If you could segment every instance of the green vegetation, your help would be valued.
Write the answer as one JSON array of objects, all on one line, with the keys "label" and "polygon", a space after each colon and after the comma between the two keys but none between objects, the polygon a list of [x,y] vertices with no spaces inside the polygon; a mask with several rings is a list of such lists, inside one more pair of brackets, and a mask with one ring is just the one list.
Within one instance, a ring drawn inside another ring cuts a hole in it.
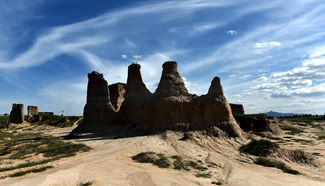
[{"label": "green vegetation", "polygon": [[51,159],[50,159],[39,161],[28,162],[19,164],[15,166],[7,167],[0,168],[0,172],[3,172],[17,169],[22,168],[30,167],[43,164],[53,161],[60,159],[61,158],[53,158]]},{"label": "green vegetation", "polygon": [[153,155],[157,154],[153,152],[140,152],[142,153],[138,153],[137,155],[131,157],[132,159],[133,160],[139,163],[153,163],[155,161],[152,157],[152,155]]},{"label": "green vegetation", "polygon": [[311,140],[297,139],[292,139],[292,141],[298,142],[304,145],[311,145],[315,143]]},{"label": "green vegetation", "polygon": [[253,119],[265,119],[266,118],[266,114],[238,114],[234,115],[235,119],[237,117],[241,117]]},{"label": "green vegetation", "polygon": [[256,164],[268,167],[274,167],[279,169],[286,173],[293,174],[298,175],[296,174],[300,174],[299,172],[293,169],[292,169],[284,164],[284,163],[279,161],[267,158],[260,157],[258,158],[257,158],[255,162]]},{"label": "green vegetation", "polygon": [[[72,126],[75,122],[79,120],[81,118],[78,116],[67,116],[49,115],[41,115],[41,119],[42,118],[40,122],[34,123],[35,124],[43,125],[47,125],[59,127],[63,128]],[[5,116],[0,116],[0,129],[8,127],[7,126],[7,121],[9,120],[9,116],[7,115]],[[77,123],[81,123],[83,121],[81,120]],[[27,116],[25,116],[25,120],[27,120]]]},{"label": "green vegetation", "polygon": [[78,116],[67,116],[49,115],[42,115],[42,120],[37,124],[43,124],[53,126],[64,128],[65,127],[69,127],[73,125],[80,117]]},{"label": "green vegetation", "polygon": [[325,135],[320,135],[319,134],[318,139],[321,140],[325,139]]},{"label": "green vegetation", "polygon": [[136,155],[131,157],[132,159],[133,160],[139,163],[151,163],[159,167],[160,168],[168,168],[170,167],[170,163],[167,157],[166,157],[162,154],[157,154],[154,152],[142,152]]},{"label": "green vegetation", "polygon": [[[150,152],[142,152],[130,157],[135,161],[141,163],[150,163],[158,167],[163,168],[169,168],[173,166],[173,168],[177,170],[181,170],[190,171],[190,168],[201,171],[205,171],[209,169],[203,165],[203,162],[199,164],[195,161],[189,160],[185,160],[180,156],[172,156],[168,158],[164,155],[160,153]],[[200,173],[196,172],[195,176],[200,177],[209,178],[211,177],[211,173],[202,172]],[[173,161],[173,164],[171,164],[171,161]]]},{"label": "green vegetation", "polygon": [[172,165],[171,164],[167,157],[166,157],[162,154],[159,153],[159,155],[158,153],[159,159],[156,160],[153,164],[159,167],[160,168],[168,168]]},{"label": "green vegetation", "polygon": [[84,183],[82,182],[77,185],[79,186],[89,186],[93,184],[93,182],[92,181],[89,181],[85,182]]},{"label": "green vegetation", "polygon": [[185,161],[185,165],[190,167],[194,169],[201,170],[199,171],[204,171],[208,169],[209,168],[200,165],[196,162],[189,160],[187,161]]},{"label": "green vegetation", "polygon": [[198,173],[194,175],[197,177],[210,178],[211,178],[211,173]]},{"label": "green vegetation", "polygon": [[90,147],[83,144],[75,144],[70,142],[66,142],[59,138],[42,134],[43,133],[13,133],[2,131],[0,131],[0,155],[1,161],[11,159],[27,159],[33,156],[41,154],[45,158],[39,161],[30,161],[9,167],[4,167],[0,168],[0,172],[29,167],[47,163],[53,161],[60,159],[64,157],[74,156],[78,152],[85,152],[90,150]]},{"label": "green vegetation", "polygon": [[174,169],[181,170],[181,169],[188,170],[190,169],[184,164],[183,159],[181,156],[178,156],[174,155],[176,156],[171,156],[172,159],[174,159],[173,165],[174,167]]},{"label": "green vegetation", "polygon": [[37,168],[25,171],[22,171],[14,173],[9,175],[9,177],[17,177],[22,176],[29,173],[35,173],[42,172],[48,169],[53,168],[53,166],[44,166],[46,167]]},{"label": "green vegetation", "polygon": [[312,153],[312,155],[317,156],[322,156],[319,152],[316,152]]},{"label": "green vegetation", "polygon": [[266,134],[262,132],[253,132],[253,134],[254,134],[261,137],[267,138],[271,140],[280,140],[282,139],[278,137],[274,137]]},{"label": "green vegetation", "polygon": [[287,125],[280,125],[280,128],[283,130],[290,131],[285,134],[294,135],[299,134],[303,132],[304,132],[304,131],[295,127]]},{"label": "green vegetation", "polygon": [[9,120],[9,116],[0,116],[0,129],[8,127],[7,126],[7,121]]},{"label": "green vegetation", "polygon": [[323,116],[317,116],[307,115],[303,115],[301,116],[285,117],[279,117],[280,120],[285,120],[293,122],[299,122],[310,123],[316,121],[324,121],[324,120]]},{"label": "green vegetation", "polygon": [[244,153],[246,153],[257,156],[266,156],[270,154],[275,151],[275,150],[279,148],[279,145],[268,140],[267,140],[261,139],[263,140],[253,140],[251,141],[247,144],[246,145],[242,145],[239,150]]},{"label": "green vegetation", "polygon": [[211,184],[218,185],[222,185],[222,182],[218,181],[219,182],[213,181],[212,180]]}]

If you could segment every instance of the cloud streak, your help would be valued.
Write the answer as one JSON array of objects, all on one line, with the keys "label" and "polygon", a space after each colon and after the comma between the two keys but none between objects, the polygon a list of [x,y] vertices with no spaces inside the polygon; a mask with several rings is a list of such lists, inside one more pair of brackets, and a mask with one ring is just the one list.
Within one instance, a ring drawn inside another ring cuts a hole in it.
[{"label": "cloud streak", "polygon": [[[15,51],[21,42],[25,41],[25,37],[15,38],[17,34],[10,34],[15,28],[15,24],[11,25],[0,30],[0,71],[7,80],[2,80],[11,83],[19,72],[29,72],[29,70],[57,63],[64,67],[70,67],[68,63],[88,66],[82,72],[95,70],[103,72],[109,83],[126,82],[127,66],[137,60],[142,66],[143,79],[151,91],[155,90],[161,74],[161,64],[168,60],[178,60],[181,74],[186,78],[186,85],[192,92],[200,94],[205,93],[213,76],[220,76],[224,85],[226,94],[230,96],[230,101],[247,103],[250,111],[280,107],[281,102],[273,101],[288,98],[294,98],[292,102],[300,98],[323,97],[325,76],[324,67],[325,44],[322,40],[325,35],[324,11],[325,5],[316,1],[308,1],[298,0],[290,3],[279,0],[271,1],[195,0],[176,1],[143,2],[127,7],[122,7],[108,11],[101,15],[78,22],[52,27],[37,28],[25,48]],[[27,4],[27,0],[15,0],[17,4],[16,10],[10,12],[8,3],[1,2],[0,6],[6,10],[5,15],[12,16],[18,12],[24,11],[12,21],[22,25],[27,20],[33,19],[38,16],[37,9],[44,1],[39,0],[34,6]],[[47,94],[55,100],[59,98],[49,92],[61,89],[60,85],[54,86],[52,90],[45,85],[38,90],[43,95]],[[70,56],[69,60],[59,63],[63,56]],[[0,17],[0,23],[1,29],[7,23]],[[263,101],[269,103],[270,107],[259,106]],[[26,28],[26,35],[32,34],[31,28]],[[73,93],[83,96],[82,89]],[[69,83],[83,85],[85,81]],[[83,105],[82,100],[78,99],[78,106]],[[61,83],[63,79],[57,78],[57,84]],[[68,92],[59,94],[69,96]],[[257,94],[259,98],[252,98]]]}]

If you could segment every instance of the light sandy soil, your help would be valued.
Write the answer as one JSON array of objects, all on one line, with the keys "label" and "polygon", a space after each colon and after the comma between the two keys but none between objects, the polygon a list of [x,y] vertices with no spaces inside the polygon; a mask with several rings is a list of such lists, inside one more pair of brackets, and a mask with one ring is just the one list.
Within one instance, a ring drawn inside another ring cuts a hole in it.
[{"label": "light sandy soil", "polygon": [[[247,143],[249,140],[224,139],[205,136],[198,132],[193,133],[193,138],[185,141],[179,140],[183,135],[182,133],[168,132],[164,135],[144,136],[139,137],[115,139],[103,138],[87,138],[70,140],[79,143],[85,143],[94,149],[89,152],[83,153],[76,156],[49,163],[53,168],[41,173],[32,173],[21,177],[13,178],[8,178],[0,180],[0,185],[29,186],[45,185],[62,186],[76,186],[81,183],[91,181],[93,185],[104,186],[153,186],[158,185],[162,186],[175,185],[187,186],[196,185],[212,185],[211,181],[222,182],[222,185],[243,186],[320,186],[325,186],[325,144],[321,141],[317,141],[313,138],[312,131],[307,131],[307,133],[297,135],[297,138],[308,139],[314,139],[313,145],[303,145],[297,142],[288,140],[291,145],[283,144],[281,147],[293,149],[303,149],[309,153],[317,152],[321,154],[315,157],[319,160],[320,167],[314,167],[310,165],[301,165],[287,161],[288,165],[302,173],[301,175],[294,175],[283,173],[280,169],[265,167],[254,164],[252,160],[254,157],[239,153],[238,148],[243,144]],[[145,163],[136,163],[130,157],[138,153],[149,151],[166,154],[167,156],[178,155],[194,161],[201,160],[204,166],[210,167],[204,173],[211,172],[212,178],[199,178],[194,175],[200,172],[196,170],[189,171],[159,168],[151,164]],[[65,136],[72,128],[55,129],[51,128],[43,131],[56,136]],[[281,133],[278,137],[288,136],[287,134]]]}]

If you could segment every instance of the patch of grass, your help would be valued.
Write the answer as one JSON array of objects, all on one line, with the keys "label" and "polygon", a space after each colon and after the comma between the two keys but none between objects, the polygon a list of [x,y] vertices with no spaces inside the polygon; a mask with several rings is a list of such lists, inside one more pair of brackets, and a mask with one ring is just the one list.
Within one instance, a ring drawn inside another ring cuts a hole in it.
[{"label": "patch of grass", "polygon": [[321,140],[325,139],[325,135],[323,136],[318,136],[318,139]]},{"label": "patch of grass", "polygon": [[0,168],[0,172],[3,172],[17,169],[22,168],[30,167],[43,164],[54,161],[59,159],[61,158],[54,158],[52,159],[48,159],[40,161],[37,161],[22,163],[15,166],[10,167],[6,167]]},{"label": "patch of grass", "polygon": [[48,169],[53,168],[53,166],[44,166],[46,167],[37,168],[25,171],[22,171],[18,172],[8,175],[10,177],[17,177],[25,175],[29,173],[35,173],[42,172]]},{"label": "patch of grass", "polygon": [[0,116],[0,129],[5,128],[7,128],[7,123],[9,119],[9,116]]},{"label": "patch of grass", "polygon": [[185,165],[190,167],[194,169],[201,170],[199,171],[204,171],[208,169],[208,168],[198,164],[198,163],[194,161],[188,160],[189,161],[185,161]]},{"label": "patch of grass", "polygon": [[85,152],[90,150],[91,148],[83,144],[75,144],[70,142],[66,142],[59,138],[45,135],[40,133],[13,133],[2,131],[0,131],[0,158],[5,159],[23,159],[40,154],[42,154],[45,159],[38,161],[27,162],[23,163],[10,167],[4,167],[0,168],[0,172],[2,172],[22,168],[29,167],[46,163],[60,159],[64,157],[72,156],[79,152]]},{"label": "patch of grass", "polygon": [[131,157],[132,159],[133,160],[139,163],[152,163],[154,165],[158,166],[160,168],[168,168],[170,167],[170,163],[167,157],[166,157],[162,154],[157,154],[154,152],[142,152],[136,155]]},{"label": "patch of grass", "polygon": [[83,144],[75,144],[70,142],[66,142],[59,138],[51,136],[46,136],[40,133],[24,133],[12,134],[9,133],[0,135],[0,140],[2,143],[0,146],[0,156],[8,154],[11,154],[9,158],[12,159],[23,159],[27,155],[38,154],[42,153],[45,157],[66,156],[64,157],[73,156],[78,152],[85,152],[90,150],[90,147]]},{"label": "patch of grass", "polygon": [[301,122],[297,122],[299,123],[295,123],[298,125],[304,127],[308,126],[308,123]]},{"label": "patch of grass", "polygon": [[261,139],[263,140],[253,140],[251,141],[247,144],[246,145],[242,145],[239,150],[244,153],[246,153],[257,156],[266,156],[270,154],[275,151],[275,150],[279,148],[279,145],[268,140],[267,140]]},{"label": "patch of grass", "polygon": [[313,141],[309,140],[299,139],[292,139],[292,141],[298,142],[304,145],[309,145],[313,144]]},{"label": "patch of grass", "polygon": [[285,120],[293,122],[301,122],[308,123],[316,121],[324,121],[323,115],[314,116],[310,116],[304,115],[306,116],[301,116],[285,117],[280,118],[278,119]]},{"label": "patch of grass", "polygon": [[69,127],[73,125],[80,117],[78,116],[67,116],[49,115],[42,115],[42,120],[37,124],[43,124],[53,126],[64,128],[65,127]]},{"label": "patch of grass", "polygon": [[295,127],[286,125],[280,125],[280,128],[283,130],[289,131],[285,134],[294,135],[299,134],[303,132],[304,132],[304,131]]},{"label": "patch of grass", "polygon": [[79,186],[89,186],[93,184],[93,182],[92,181],[88,181],[86,182],[82,182],[77,185]]},{"label": "patch of grass", "polygon": [[196,177],[209,178],[211,178],[211,173],[199,173],[195,174]]},{"label": "patch of grass", "polygon": [[234,115],[235,119],[237,117],[243,117],[253,119],[265,119],[266,118],[266,114],[236,114]]},{"label": "patch of grass", "polygon": [[261,137],[266,137],[266,135],[262,132],[253,132],[253,134],[254,134]]},{"label": "patch of grass", "polygon": [[153,164],[159,167],[160,168],[168,168],[172,165],[171,164],[167,157],[166,157],[162,154],[159,153],[159,155],[158,153],[159,159],[156,160]]},{"label": "patch of grass", "polygon": [[182,161],[184,159],[182,157],[177,155],[174,155],[170,157],[175,160]]},{"label": "patch of grass", "polygon": [[153,163],[155,160],[152,156],[156,154],[157,153],[151,152],[143,152],[136,154],[137,155],[131,157],[132,159],[133,160],[139,163]]},{"label": "patch of grass", "polygon": [[45,146],[42,146],[38,148],[38,152],[41,153],[43,153],[45,157],[50,157],[63,156],[67,157],[76,155],[77,152],[86,152],[90,150],[91,150],[91,148],[83,144],[76,144],[69,142],[65,142],[62,140],[61,139],[52,137],[53,138],[47,138],[50,139],[46,141]]},{"label": "patch of grass", "polygon": [[317,156],[323,156],[318,152],[313,152],[312,155]]},{"label": "patch of grass", "polygon": [[181,156],[177,156],[176,155],[172,156],[169,158],[174,159],[173,165],[174,167],[174,169],[180,170],[182,169],[189,170],[183,162],[183,158]]},{"label": "patch of grass", "polygon": [[190,171],[189,167],[187,166],[183,160],[184,159],[180,156],[172,156],[169,158],[174,159],[173,165],[174,167],[174,169],[180,170],[182,169],[188,171]]},{"label": "patch of grass", "polygon": [[293,169],[292,169],[286,165],[282,162],[275,160],[267,158],[259,157],[259,159],[258,157],[254,163],[256,163],[256,164],[268,167],[274,167],[279,169],[286,173],[293,174],[295,175],[300,174],[299,172]]},{"label": "patch of grass", "polygon": [[314,124],[310,127],[317,129],[323,130],[323,127],[319,124]]},{"label": "patch of grass", "polygon": [[254,134],[261,137],[267,138],[273,140],[281,140],[281,138],[277,137],[272,137],[274,136],[267,135],[262,132],[253,132],[253,134]]}]

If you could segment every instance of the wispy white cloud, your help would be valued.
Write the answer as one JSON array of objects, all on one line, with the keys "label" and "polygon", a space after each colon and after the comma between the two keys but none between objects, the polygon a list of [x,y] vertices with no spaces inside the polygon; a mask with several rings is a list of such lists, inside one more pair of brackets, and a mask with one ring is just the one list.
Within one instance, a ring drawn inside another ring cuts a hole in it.
[{"label": "wispy white cloud", "polygon": [[142,55],[133,55],[132,57],[135,59],[141,59],[142,57]]},{"label": "wispy white cloud", "polygon": [[230,30],[226,32],[228,33],[226,34],[232,35],[230,36],[234,36],[238,34],[238,32],[234,30]]},{"label": "wispy white cloud", "polygon": [[[110,12],[98,17],[77,23],[71,24],[69,25],[56,27],[41,35],[28,50],[12,59],[5,61],[0,61],[0,69],[9,69],[26,68],[42,64],[50,60],[51,59],[63,54],[68,54],[72,51],[76,53],[78,49],[91,46],[97,46],[113,38],[115,33],[113,34],[107,31],[109,27],[115,24],[120,20],[130,17],[141,15],[163,13],[167,11],[169,12],[173,11],[176,13],[190,14],[191,13],[205,8],[220,7],[226,6],[232,3],[229,1],[199,1],[189,0],[184,2],[174,1],[157,3],[146,5],[142,5],[130,8],[118,10],[113,12]],[[128,39],[124,39],[125,43],[130,46],[135,46],[133,42]],[[164,14],[164,18],[169,19],[167,14]],[[176,17],[172,14],[168,14],[171,16]],[[84,40],[84,42],[80,41],[78,40]]]},{"label": "wispy white cloud", "polygon": [[214,22],[212,23],[201,24],[193,26],[190,32],[192,35],[197,34],[201,34],[205,32],[209,31],[218,27],[222,25],[220,23],[216,23]]},{"label": "wispy white cloud", "polygon": [[239,77],[244,80],[245,80],[251,77],[251,75],[246,75]]},{"label": "wispy white cloud", "polygon": [[277,47],[281,46],[281,43],[276,41],[273,41],[269,42],[261,42],[255,43],[255,48],[259,49],[270,48]]},{"label": "wispy white cloud", "polygon": [[[309,51],[313,44],[316,45],[325,34],[324,32],[320,32],[325,24],[321,19],[325,17],[322,10],[325,8],[325,4],[311,10],[305,11],[307,2],[299,2],[300,6],[292,7],[292,4],[283,4],[279,6],[280,1],[273,1],[265,4],[264,8],[277,8],[283,11],[290,9],[290,15],[286,16],[296,17],[292,19],[286,19],[283,16],[284,21],[279,23],[269,24],[265,24],[258,26],[236,38],[230,42],[218,47],[208,55],[194,59],[191,65],[188,65],[187,72],[190,72],[199,68],[210,68],[211,65],[216,64],[223,67],[217,69],[216,73],[220,73],[236,69],[240,69],[266,62],[265,55],[269,55],[274,58],[272,63],[278,63],[286,58],[288,60]],[[256,46],[261,47],[269,46],[267,48],[255,48],[255,43],[261,43]],[[272,49],[279,49],[281,46],[281,51],[276,52]],[[256,11],[256,7],[261,7],[257,4],[252,10]],[[245,61],[245,63],[240,63],[237,61]],[[266,43],[260,41],[272,42],[270,43]],[[289,50],[291,55],[287,55]]]}]

